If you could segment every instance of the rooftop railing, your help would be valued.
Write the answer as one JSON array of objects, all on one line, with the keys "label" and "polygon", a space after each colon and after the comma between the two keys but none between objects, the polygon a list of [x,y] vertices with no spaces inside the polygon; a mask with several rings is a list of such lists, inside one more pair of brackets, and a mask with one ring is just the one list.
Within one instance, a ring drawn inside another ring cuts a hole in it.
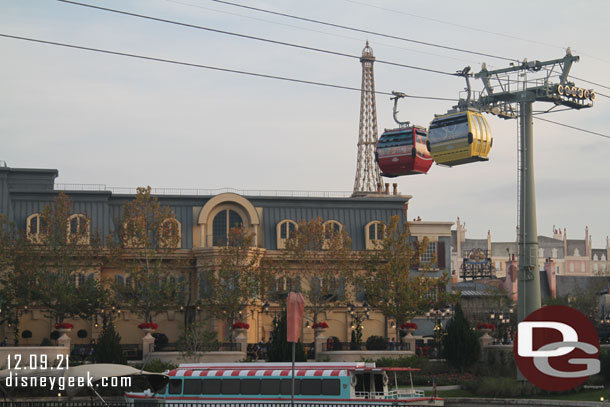
[{"label": "rooftop railing", "polygon": [[[227,187],[223,188],[210,189],[188,188],[152,188],[152,195],[159,195],[192,196],[211,196],[223,193],[233,193],[245,196],[274,197],[339,198],[345,198],[350,197],[353,193],[346,191],[316,191],[294,190],[248,190]],[[85,184],[55,183],[55,190],[74,191],[110,192],[114,194],[125,194],[132,195],[136,194],[136,187],[110,187],[103,184]]]}]

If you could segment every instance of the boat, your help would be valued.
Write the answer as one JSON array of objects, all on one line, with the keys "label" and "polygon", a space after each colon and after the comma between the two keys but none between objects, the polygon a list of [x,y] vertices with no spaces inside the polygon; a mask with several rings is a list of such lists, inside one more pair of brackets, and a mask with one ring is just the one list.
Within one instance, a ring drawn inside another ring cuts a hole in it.
[{"label": "boat", "polygon": [[[243,406],[278,405],[291,405],[294,378],[294,405],[302,406],[306,405],[379,406],[443,406],[444,402],[442,398],[425,396],[424,392],[413,388],[401,389],[392,385],[388,373],[406,372],[410,373],[419,369],[375,367],[375,363],[355,362],[335,363],[331,362],[317,363],[296,363],[293,372],[291,363],[207,363],[181,364],[178,368],[165,372],[169,379],[168,385],[154,394],[151,390],[139,393],[125,393],[126,404],[130,406],[145,405],[163,405],[175,403],[201,405],[222,405],[227,404]],[[393,384],[397,384],[395,376]]]}]

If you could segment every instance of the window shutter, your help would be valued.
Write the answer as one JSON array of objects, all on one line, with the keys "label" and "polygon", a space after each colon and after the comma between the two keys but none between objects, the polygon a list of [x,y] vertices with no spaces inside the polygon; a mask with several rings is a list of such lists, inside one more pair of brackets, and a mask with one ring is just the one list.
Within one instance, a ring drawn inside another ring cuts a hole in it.
[{"label": "window shutter", "polygon": [[443,269],[446,267],[445,250],[445,242],[441,241],[437,241],[437,261],[439,269]]}]

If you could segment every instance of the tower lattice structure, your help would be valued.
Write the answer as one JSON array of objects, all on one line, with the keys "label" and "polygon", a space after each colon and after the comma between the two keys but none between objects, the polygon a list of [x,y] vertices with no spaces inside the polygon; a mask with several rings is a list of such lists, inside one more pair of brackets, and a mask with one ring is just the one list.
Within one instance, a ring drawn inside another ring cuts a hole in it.
[{"label": "tower lattice structure", "polygon": [[357,166],[353,192],[353,195],[357,195],[376,192],[378,184],[382,184],[382,180],[379,168],[375,160],[375,151],[378,135],[374,78],[374,72],[373,67],[375,60],[372,49],[367,41],[360,60],[362,65],[361,103],[360,116],[357,161]]}]

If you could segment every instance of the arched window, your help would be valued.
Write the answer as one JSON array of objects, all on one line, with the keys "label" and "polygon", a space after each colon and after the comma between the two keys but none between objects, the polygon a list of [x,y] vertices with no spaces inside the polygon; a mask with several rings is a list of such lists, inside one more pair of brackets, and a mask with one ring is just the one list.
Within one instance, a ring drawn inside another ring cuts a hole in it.
[{"label": "arched window", "polygon": [[342,230],[342,224],[334,220],[330,220],[323,223],[324,228],[325,240],[323,245],[323,249],[329,249],[329,245],[330,239],[335,235],[339,235]]},{"label": "arched window", "polygon": [[593,261],[598,261],[599,259],[596,253],[595,255],[594,253],[593,257]]},{"label": "arched window", "polygon": [[284,249],[286,246],[286,242],[289,238],[293,237],[298,227],[297,223],[291,220],[283,220],[277,224],[276,230],[277,236],[277,249]]},{"label": "arched window", "polygon": [[122,229],[122,240],[125,247],[130,248],[140,248],[145,247],[147,239],[146,221],[143,216],[135,216],[127,219],[123,222]]},{"label": "arched window", "polygon": [[181,223],[177,219],[173,218],[166,218],[161,224],[159,234],[159,246],[166,248],[181,248]]},{"label": "arched window", "polygon": [[34,243],[42,243],[42,239],[46,234],[47,230],[47,226],[41,215],[37,213],[31,215],[27,218],[26,225],[26,230],[27,236],[30,241]]},{"label": "arched window", "polygon": [[85,245],[89,244],[90,239],[90,235],[89,220],[85,215],[81,214],[74,214],[69,217],[67,226],[68,228],[68,238],[70,242],[74,242],[78,244]]},{"label": "arched window", "polygon": [[365,227],[365,234],[366,250],[373,250],[378,249],[380,242],[384,237],[384,224],[379,221],[373,221],[368,223]]},{"label": "arched window", "polygon": [[212,226],[213,238],[213,246],[226,246],[228,243],[229,230],[232,228],[239,228],[243,226],[243,221],[240,215],[235,211],[230,209],[226,209],[220,211],[214,218]]}]

